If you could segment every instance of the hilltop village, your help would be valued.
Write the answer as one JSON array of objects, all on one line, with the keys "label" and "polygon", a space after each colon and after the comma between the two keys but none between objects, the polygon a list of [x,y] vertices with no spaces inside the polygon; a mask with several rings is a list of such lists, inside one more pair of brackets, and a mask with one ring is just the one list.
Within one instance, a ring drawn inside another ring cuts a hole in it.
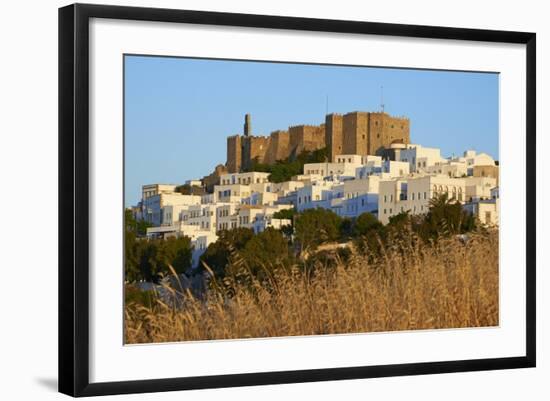
[{"label": "hilltop village", "polygon": [[[291,220],[279,217],[285,209],[294,209],[298,212],[314,208],[327,209],[342,217],[355,218],[366,212],[373,214],[382,224],[387,224],[391,217],[404,212],[414,215],[426,214],[429,210],[430,200],[444,194],[454,202],[458,202],[483,225],[497,226],[499,219],[499,165],[489,154],[468,150],[458,157],[442,157],[440,149],[411,143],[409,118],[393,117],[383,112],[352,112],[345,114],[328,114],[323,124],[316,126],[304,125],[273,132],[268,136],[253,136],[250,115],[246,115],[242,134],[229,136],[227,140],[227,162],[216,167],[213,173],[201,179],[189,180],[182,185],[156,183],[142,186],[142,200],[132,210],[134,219],[148,223],[146,235],[151,238],[190,237],[193,248],[192,263],[196,268],[200,257],[211,243],[217,242],[219,231],[245,227],[259,233],[270,227],[277,229],[291,225]],[[323,160],[304,163],[302,170],[282,181],[265,169],[283,161],[291,161],[311,152],[324,155]]]}]

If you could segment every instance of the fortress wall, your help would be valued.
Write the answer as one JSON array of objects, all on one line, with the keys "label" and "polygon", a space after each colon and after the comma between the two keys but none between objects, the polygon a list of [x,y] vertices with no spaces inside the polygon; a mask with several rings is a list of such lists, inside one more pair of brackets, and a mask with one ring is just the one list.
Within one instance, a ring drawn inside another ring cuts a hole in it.
[{"label": "fortress wall", "polygon": [[289,127],[290,143],[290,153],[297,155],[306,150],[316,150],[325,147],[325,125],[318,126],[302,125]]},{"label": "fortress wall", "polygon": [[279,160],[283,160],[287,158],[289,154],[289,149],[290,137],[288,131],[276,131],[272,132],[270,136],[271,140],[264,159],[264,163],[272,164]]},{"label": "fortress wall", "polygon": [[227,137],[227,160],[226,165],[229,172],[232,173],[238,172],[241,168],[242,158],[242,151],[241,136],[237,135]]},{"label": "fortress wall", "polygon": [[254,136],[250,138],[250,160],[258,159],[256,160],[260,163],[263,163],[265,159],[266,154],[270,145],[271,139],[270,137],[260,136]]},{"label": "fortress wall", "polygon": [[332,163],[335,159],[335,156],[339,154],[343,154],[342,150],[343,148],[343,116],[338,114],[328,114],[325,119],[325,143],[328,149],[329,158]]},{"label": "fortress wall", "polygon": [[369,113],[365,112],[352,112],[344,115],[343,120],[343,154],[361,154],[359,155],[367,154],[369,135],[368,123]]},{"label": "fortress wall", "polygon": [[301,125],[289,127],[288,131],[273,131],[270,136],[231,136],[227,138],[227,167],[229,172],[237,172],[249,167],[252,160],[256,159],[261,163],[273,164],[278,160],[283,160],[291,156],[297,155],[306,150],[311,151],[327,147],[331,161],[339,154],[375,155],[383,148],[389,148],[392,142],[410,143],[410,122],[408,118],[394,117],[382,112],[363,112],[355,111],[344,115],[330,114],[325,117],[325,123],[318,126],[310,125]]},{"label": "fortress wall", "polygon": [[392,142],[397,141],[404,143],[410,143],[410,119],[404,118],[392,117],[385,113],[370,113],[369,124],[369,129],[370,133],[368,148],[368,154],[376,154],[383,148],[389,147]]}]

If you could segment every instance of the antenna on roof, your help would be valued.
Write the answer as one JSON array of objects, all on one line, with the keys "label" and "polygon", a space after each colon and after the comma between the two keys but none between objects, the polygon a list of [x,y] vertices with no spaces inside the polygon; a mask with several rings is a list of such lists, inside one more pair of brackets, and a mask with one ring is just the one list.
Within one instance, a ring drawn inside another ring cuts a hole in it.
[{"label": "antenna on roof", "polygon": [[381,86],[381,102],[380,104],[382,113],[384,113],[385,106],[384,103],[384,97],[383,86]]}]

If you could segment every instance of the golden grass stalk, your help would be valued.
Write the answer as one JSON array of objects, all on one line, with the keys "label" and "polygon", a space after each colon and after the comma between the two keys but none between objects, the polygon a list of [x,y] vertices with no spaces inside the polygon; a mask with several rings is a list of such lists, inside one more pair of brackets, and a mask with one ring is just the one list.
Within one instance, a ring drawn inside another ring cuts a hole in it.
[{"label": "golden grass stalk", "polygon": [[[296,267],[284,269],[270,266],[263,282],[249,276],[246,285],[240,284],[235,277],[229,277],[209,290],[201,299],[194,298],[189,290],[178,295],[183,298],[177,308],[159,300],[150,308],[131,303],[125,307],[125,337],[127,343],[147,343],[200,340],[229,339],[409,330],[495,326],[499,324],[498,232],[474,234],[465,242],[457,238],[447,238],[429,246],[413,238],[388,246],[384,254],[374,261],[354,251],[348,263],[337,260],[336,267],[317,266],[314,275]],[[231,287],[231,298],[221,288]]]}]

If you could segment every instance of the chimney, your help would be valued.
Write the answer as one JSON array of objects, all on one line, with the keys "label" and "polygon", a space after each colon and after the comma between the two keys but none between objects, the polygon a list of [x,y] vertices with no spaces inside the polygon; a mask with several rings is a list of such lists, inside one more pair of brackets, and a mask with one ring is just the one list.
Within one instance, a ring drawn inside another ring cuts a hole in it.
[{"label": "chimney", "polygon": [[251,131],[251,118],[250,114],[247,113],[245,116],[244,131],[244,136],[251,136],[252,132]]}]

